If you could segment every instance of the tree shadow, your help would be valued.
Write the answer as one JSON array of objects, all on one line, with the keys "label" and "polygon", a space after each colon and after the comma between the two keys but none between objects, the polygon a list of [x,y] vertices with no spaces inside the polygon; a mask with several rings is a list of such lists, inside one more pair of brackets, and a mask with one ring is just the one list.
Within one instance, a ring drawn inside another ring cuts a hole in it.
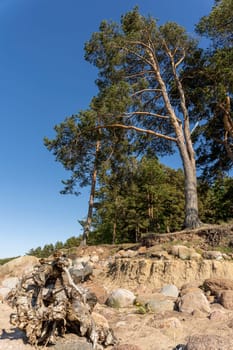
[{"label": "tree shadow", "polygon": [[17,328],[12,328],[9,330],[3,329],[1,330],[0,339],[1,340],[5,339],[12,340],[23,339],[21,340],[25,343],[27,342],[27,338],[24,332],[22,331]]}]

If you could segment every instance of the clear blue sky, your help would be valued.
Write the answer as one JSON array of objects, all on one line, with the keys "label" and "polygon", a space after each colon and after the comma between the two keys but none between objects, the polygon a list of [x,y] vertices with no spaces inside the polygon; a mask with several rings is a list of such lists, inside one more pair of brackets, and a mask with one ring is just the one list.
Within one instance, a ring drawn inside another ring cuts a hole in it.
[{"label": "clear blue sky", "polygon": [[[81,234],[81,228],[76,220],[86,217],[87,201],[87,190],[79,197],[59,195],[62,188],[61,180],[67,177],[65,172],[43,145],[43,136],[54,137],[53,127],[66,117],[88,107],[90,100],[97,91],[93,81],[97,78],[95,69],[84,60],[84,44],[97,29],[102,19],[119,20],[122,14],[138,5],[141,13],[150,14],[158,19],[161,24],[167,21],[175,21],[184,26],[190,33],[201,16],[208,14],[215,0],[79,0],[0,0],[0,131],[0,231],[1,237],[0,258],[23,255],[30,249],[60,240],[64,241],[71,236]],[[177,168],[179,161],[171,160],[170,165]]]}]

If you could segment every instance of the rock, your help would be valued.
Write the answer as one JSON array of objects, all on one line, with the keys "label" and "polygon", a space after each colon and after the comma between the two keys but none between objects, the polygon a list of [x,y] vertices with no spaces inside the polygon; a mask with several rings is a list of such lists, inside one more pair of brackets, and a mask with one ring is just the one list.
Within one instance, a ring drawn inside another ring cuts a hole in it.
[{"label": "rock", "polygon": [[202,255],[196,252],[193,252],[190,257],[190,259],[194,260],[198,260],[202,258]]},{"label": "rock", "polygon": [[11,289],[6,287],[2,287],[1,289],[0,287],[0,296],[2,301],[5,299],[11,290]]},{"label": "rock", "polygon": [[170,318],[161,319],[163,318],[157,319],[153,319],[153,318],[149,320],[148,325],[148,326],[159,329],[170,328],[174,329],[177,328],[182,328],[182,325],[179,319],[175,317],[168,317]]},{"label": "rock", "polygon": [[222,253],[222,258],[223,256],[224,260],[231,260],[232,258],[232,257],[225,253]]},{"label": "rock", "polygon": [[4,300],[12,289],[16,287],[19,282],[19,279],[16,277],[11,277],[4,279],[2,282],[2,287],[0,287],[0,295],[2,300]]},{"label": "rock", "polygon": [[149,256],[151,256],[153,258],[159,259],[170,260],[171,258],[171,254],[170,256],[166,250],[158,250],[158,247],[157,246],[153,246],[149,248],[148,248],[147,252]]},{"label": "rock", "polygon": [[18,283],[19,283],[19,279],[16,277],[10,277],[12,278],[8,278],[4,280],[3,279],[2,286],[10,289],[11,289],[15,288]]},{"label": "rock", "polygon": [[90,257],[90,261],[93,263],[97,263],[99,260],[99,256],[97,255],[93,255]]},{"label": "rock", "polygon": [[219,301],[222,306],[227,309],[233,310],[233,290],[225,290],[220,293]]},{"label": "rock", "polygon": [[222,336],[214,335],[196,335],[190,337],[186,346],[186,350],[232,350],[233,348],[233,341],[232,339],[228,337],[228,338]]},{"label": "rock", "polygon": [[198,309],[196,309],[190,314],[196,318],[202,319],[200,318],[205,318],[207,317],[206,313]]},{"label": "rock", "polygon": [[203,293],[203,292],[200,288],[196,287],[185,287],[187,288],[182,288],[180,291],[179,295],[182,296],[189,293]]},{"label": "rock", "polygon": [[199,292],[190,292],[185,294],[176,301],[176,305],[178,309],[178,311],[182,312],[186,312],[190,314],[192,314],[197,310],[203,312],[210,313],[211,309],[208,301],[206,297],[203,293]]},{"label": "rock", "polygon": [[80,267],[80,264],[83,265],[87,264],[90,260],[90,256],[88,255],[83,255],[85,256],[75,258],[73,261],[73,265],[75,269],[77,266]]},{"label": "rock", "polygon": [[20,278],[23,274],[28,273],[32,271],[34,265],[36,265],[39,261],[39,259],[33,256],[23,256],[12,260],[1,266],[0,267],[0,278],[6,277],[7,276],[12,277],[16,277]]},{"label": "rock", "polygon": [[100,314],[96,312],[93,311],[92,313],[92,317],[94,320],[97,326],[105,328],[109,328],[109,324],[106,318]]},{"label": "rock", "polygon": [[226,313],[221,310],[215,310],[211,312],[209,316],[209,318],[211,321],[215,321],[216,322],[225,320],[227,317]]},{"label": "rock", "polygon": [[142,350],[141,348],[136,345],[124,344],[120,344],[122,345],[117,345],[112,348],[112,350]]},{"label": "rock", "polygon": [[223,258],[222,253],[219,251],[206,251],[204,252],[203,252],[202,256],[204,257],[202,258],[209,259],[222,260]]},{"label": "rock", "polygon": [[162,300],[156,299],[152,299],[148,301],[145,306],[148,311],[155,312],[173,311],[174,309],[174,303],[172,300],[166,299]]},{"label": "rock", "polygon": [[160,293],[164,295],[165,296],[167,296],[177,298],[179,294],[179,290],[178,289],[175,285],[171,284],[170,285],[166,285],[161,289]]},{"label": "rock", "polygon": [[105,304],[108,296],[107,292],[103,285],[102,285],[97,282],[91,281],[86,281],[84,285],[88,290],[96,295],[98,303],[101,304]]},{"label": "rock", "polygon": [[110,295],[109,295],[107,299],[106,304],[111,307],[116,307],[116,308],[132,306],[136,298],[134,294],[130,291],[126,289],[119,288],[117,289],[112,291]]},{"label": "rock", "polygon": [[129,250],[131,249],[125,250],[121,249],[123,250],[118,251],[115,255],[115,258],[130,258],[135,257],[138,253],[137,251]]},{"label": "rock", "polygon": [[141,246],[140,248],[139,246],[138,253],[139,255],[143,255],[147,253],[147,248],[145,246]]},{"label": "rock", "polygon": [[233,281],[229,279],[217,278],[212,278],[210,279],[206,279],[203,284],[203,287],[205,291],[209,291],[214,295],[218,295],[221,290],[233,290]]},{"label": "rock", "polygon": [[183,260],[188,260],[192,259],[192,256],[195,256],[195,258],[197,257],[196,254],[197,254],[195,250],[192,248],[187,247],[182,245],[174,245],[171,250],[171,254],[178,257]]},{"label": "rock", "polygon": [[227,325],[229,328],[233,328],[233,319],[231,319],[228,323]]},{"label": "rock", "polygon": [[75,342],[71,342],[63,343],[58,342],[54,347],[53,345],[53,350],[91,350],[93,349],[90,343],[86,343],[80,340],[76,340]]},{"label": "rock", "polygon": [[92,312],[92,319],[94,320],[95,324],[95,330],[96,330],[98,334],[105,335],[105,339],[106,339],[104,343],[105,346],[109,345],[116,344],[116,339],[111,330],[109,326],[109,324],[106,318],[102,315],[96,312]]},{"label": "rock", "polygon": [[89,263],[82,263],[81,265],[80,263],[78,268],[76,267],[75,266],[69,269],[71,275],[75,283],[78,284],[83,281],[86,280],[92,275],[93,271],[93,270]]},{"label": "rock", "polygon": [[92,350],[92,345],[86,341],[87,340],[83,337],[80,337],[74,334],[68,334],[63,338],[58,338],[58,340],[56,344],[51,348],[54,350]]}]

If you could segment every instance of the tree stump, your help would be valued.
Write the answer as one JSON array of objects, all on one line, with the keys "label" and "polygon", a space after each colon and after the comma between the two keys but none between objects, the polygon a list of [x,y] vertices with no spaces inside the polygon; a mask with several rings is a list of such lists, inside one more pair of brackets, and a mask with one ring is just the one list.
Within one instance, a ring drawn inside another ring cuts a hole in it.
[{"label": "tree stump", "polygon": [[34,266],[33,272],[25,276],[21,279],[19,284],[8,296],[8,302],[11,307],[16,308],[16,312],[10,315],[10,320],[11,324],[24,331],[30,344],[34,346],[45,346],[55,344],[58,337],[64,337],[65,333],[72,332],[85,337],[90,341],[93,349],[101,349],[116,342],[113,332],[109,327],[99,327],[95,323],[92,314],[93,309],[97,301],[96,295],[80,285],[75,284],[71,276],[70,270],[71,266],[70,260],[60,252],[55,254],[51,259],[41,259],[39,265]]}]

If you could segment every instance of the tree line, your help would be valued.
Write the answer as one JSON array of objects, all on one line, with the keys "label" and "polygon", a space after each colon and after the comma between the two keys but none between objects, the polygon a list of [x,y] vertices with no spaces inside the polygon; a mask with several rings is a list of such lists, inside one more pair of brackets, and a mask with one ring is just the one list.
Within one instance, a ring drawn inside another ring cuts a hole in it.
[{"label": "tree line", "polygon": [[[99,177],[99,185],[96,191],[96,197],[93,214],[92,229],[88,240],[88,244],[114,244],[138,242],[143,236],[151,232],[170,232],[179,230],[183,223],[184,219],[184,198],[183,187],[184,175],[181,169],[175,170],[162,164],[155,158],[144,158],[138,160],[133,158],[128,164],[128,166],[121,169],[121,173],[113,174],[108,175],[107,166]],[[233,205],[232,201],[233,195],[233,178],[229,177],[225,177],[217,180],[211,185],[200,180],[198,182],[198,193],[200,214],[200,218],[203,222],[216,223],[226,222],[232,219]],[[26,254],[42,258],[46,258],[52,254],[58,249],[69,250],[81,244],[82,237],[71,236],[65,242],[59,241],[54,244],[46,244],[42,247],[32,248]],[[115,177],[120,176],[121,181]]]},{"label": "tree line", "polygon": [[[56,135],[54,139],[45,138],[45,145],[70,174],[69,178],[63,182],[64,186],[62,193],[78,194],[82,187],[89,186],[90,192],[87,219],[83,221],[83,244],[90,240],[94,232],[101,237],[102,234],[109,235],[111,241],[121,240],[118,235],[135,239],[146,230],[166,231],[181,228],[195,228],[201,225],[203,221],[217,220],[215,213],[217,206],[223,207],[223,203],[218,202],[218,195],[229,204],[224,196],[231,186],[231,178],[227,178],[227,174],[233,167],[233,122],[232,117],[233,51],[232,44],[233,22],[229,16],[233,9],[233,0],[216,0],[209,15],[202,17],[196,27],[196,32],[199,36],[208,37],[208,48],[201,48],[197,40],[190,36],[183,27],[171,21],[161,25],[151,16],[143,16],[137,7],[122,16],[119,23],[104,21],[100,24],[99,31],[94,33],[85,46],[85,59],[99,69],[97,81],[98,94],[92,98],[88,109],[66,118],[63,122],[55,126]],[[184,170],[173,173],[157,162],[157,157],[179,152]],[[232,207],[226,210],[226,218],[232,217]],[[151,168],[151,177],[143,170],[143,166]],[[160,200],[163,211],[155,209]],[[197,167],[200,174],[200,182],[197,178]],[[206,196],[202,199],[200,194],[205,192]],[[138,176],[144,171],[145,177]],[[219,213],[225,219],[221,209]],[[202,191],[198,192],[201,183]],[[155,183],[151,185],[152,178]],[[157,187],[158,193],[153,189]]]}]

